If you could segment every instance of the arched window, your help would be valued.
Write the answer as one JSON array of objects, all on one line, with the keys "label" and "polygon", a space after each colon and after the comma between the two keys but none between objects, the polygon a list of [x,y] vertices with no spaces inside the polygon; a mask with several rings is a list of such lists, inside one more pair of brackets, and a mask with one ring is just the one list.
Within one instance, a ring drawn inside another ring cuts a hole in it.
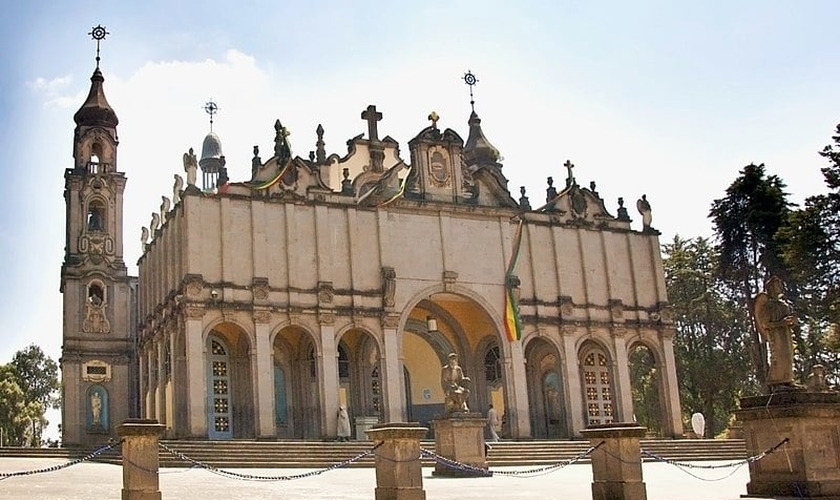
[{"label": "arched window", "polygon": [[582,359],[584,390],[588,423],[590,425],[607,424],[613,422],[615,415],[613,400],[612,377],[607,355],[598,347],[592,347],[585,351]]},{"label": "arched window", "polygon": [[105,231],[105,208],[103,203],[100,200],[90,201],[88,208],[87,221],[88,230],[93,231]]},{"label": "arched window", "polygon": [[91,154],[90,159],[88,163],[88,169],[89,173],[93,174],[97,174],[102,172],[100,160],[102,153],[102,147],[98,142],[94,142],[91,147]]},{"label": "arched window", "polygon": [[499,346],[493,346],[487,350],[484,359],[485,378],[489,385],[494,385],[500,383],[502,379],[502,367]]},{"label": "arched window", "polygon": [[340,379],[350,379],[350,360],[346,349],[343,344],[339,344],[338,349],[338,374]]}]

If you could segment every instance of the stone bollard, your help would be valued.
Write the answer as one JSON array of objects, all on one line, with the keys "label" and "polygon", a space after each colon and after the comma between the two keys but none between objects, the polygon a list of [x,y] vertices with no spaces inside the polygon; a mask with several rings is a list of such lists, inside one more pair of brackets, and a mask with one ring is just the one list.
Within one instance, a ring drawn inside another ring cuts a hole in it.
[{"label": "stone bollard", "polygon": [[428,428],[422,427],[416,421],[406,423],[387,423],[376,425],[366,431],[368,438],[379,446],[375,452],[376,483],[375,494],[375,500],[426,500],[426,495],[422,483],[422,463],[420,457],[420,440],[428,433]]},{"label": "stone bollard", "polygon": [[159,455],[158,449],[159,437],[165,429],[165,425],[160,425],[156,420],[142,419],[127,419],[118,428],[118,433],[122,440],[121,448],[122,452],[123,479],[122,500],[161,500],[158,471],[159,467]]},{"label": "stone bollard", "polygon": [[615,423],[602,426],[594,426],[581,431],[584,437],[588,437],[593,447],[603,442],[599,448],[592,453],[591,460],[593,472],[592,500],[646,500],[646,487],[642,479],[642,466],[640,448],[640,438],[646,434],[646,428],[633,423]]}]

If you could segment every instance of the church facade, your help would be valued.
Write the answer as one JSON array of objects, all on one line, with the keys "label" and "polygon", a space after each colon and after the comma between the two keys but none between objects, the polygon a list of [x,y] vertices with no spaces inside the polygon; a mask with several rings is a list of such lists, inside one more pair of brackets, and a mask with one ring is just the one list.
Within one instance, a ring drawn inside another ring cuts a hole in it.
[{"label": "church facade", "polygon": [[[396,140],[377,131],[382,114],[370,105],[362,113],[368,132],[349,140],[346,155],[326,154],[320,125],[309,158],[293,156],[280,121],[274,125],[274,151],[264,161],[255,146],[250,180],[230,181],[218,136],[206,136],[200,158],[191,150],[183,156],[184,170],[143,232],[137,279],[126,277],[122,257],[121,196],[126,177],[116,171],[116,118],[77,126],[77,137],[76,166],[68,177],[68,243],[63,276],[65,300],[64,441],[89,442],[133,411],[166,425],[166,438],[334,439],[339,405],[346,406],[358,440],[371,422],[430,421],[445,410],[440,372],[450,353],[457,353],[470,385],[469,408],[483,414],[491,403],[504,422],[503,438],[574,439],[586,426],[635,420],[630,357],[641,350],[652,365],[659,432],[670,437],[683,434],[673,351],[674,328],[668,307],[657,232],[651,228],[647,211],[642,229],[634,230],[622,201],[613,216],[593,186],[579,186],[568,161],[564,185],[555,188],[550,178],[544,205],[533,208],[523,189],[518,200],[510,195],[499,154],[485,136],[477,113],[469,115],[466,141],[454,129],[439,129],[437,115],[409,141],[406,161]],[[115,241],[98,264],[90,242],[97,209],[103,212],[105,235]],[[521,337],[512,339],[505,329],[506,292],[518,302]],[[83,376],[92,365],[111,374],[107,381]],[[95,182],[105,183],[110,194],[98,197]],[[82,109],[103,106],[90,96]],[[78,337],[78,351],[67,340]]]}]

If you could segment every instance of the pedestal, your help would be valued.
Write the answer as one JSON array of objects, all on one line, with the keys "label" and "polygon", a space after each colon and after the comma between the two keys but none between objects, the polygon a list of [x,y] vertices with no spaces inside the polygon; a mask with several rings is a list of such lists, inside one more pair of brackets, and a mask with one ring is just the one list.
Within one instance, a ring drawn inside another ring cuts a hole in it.
[{"label": "pedestal", "polygon": [[368,439],[366,434],[368,430],[378,423],[378,417],[374,416],[362,416],[360,417],[356,417],[354,421],[355,423],[355,432],[356,440],[363,440]]},{"label": "pedestal", "polygon": [[775,452],[749,464],[750,481],[747,485],[747,496],[760,497],[835,500],[840,500],[840,393],[832,392],[815,393],[800,391],[791,391],[770,395],[742,398],[740,402],[740,409],[735,412],[736,417],[743,425],[748,455],[754,456],[776,445],[786,437],[789,441]]},{"label": "pedestal", "polygon": [[118,427],[118,434],[121,438],[123,478],[122,500],[161,500],[161,493],[159,489],[159,452],[158,447],[160,435],[164,432],[166,426],[158,424],[157,420],[135,419],[128,419]]},{"label": "pedestal", "polygon": [[[486,471],[488,467],[486,457],[486,452],[484,434],[487,420],[478,413],[454,413],[442,418],[432,420],[435,436],[435,452],[442,457]],[[458,477],[482,477],[486,474],[473,471],[457,469],[442,464],[436,463],[433,475],[437,476]]]},{"label": "pedestal", "polygon": [[426,498],[422,483],[422,463],[420,457],[420,440],[427,434],[428,429],[415,422],[408,423],[388,423],[376,425],[367,431],[368,438],[378,446],[375,451],[376,484],[375,493],[375,500],[425,500]]},{"label": "pedestal", "polygon": [[591,446],[604,443],[590,455],[593,472],[592,500],[646,500],[646,487],[643,481],[640,443],[640,439],[646,435],[646,428],[633,423],[615,423],[602,426],[593,426],[581,431],[582,435],[590,440]]}]

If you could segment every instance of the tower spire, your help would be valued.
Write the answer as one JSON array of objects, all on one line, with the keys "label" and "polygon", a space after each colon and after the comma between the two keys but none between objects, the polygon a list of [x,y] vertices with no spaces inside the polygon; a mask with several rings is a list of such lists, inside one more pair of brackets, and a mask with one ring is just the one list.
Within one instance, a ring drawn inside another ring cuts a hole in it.
[{"label": "tower spire", "polygon": [[468,86],[469,86],[471,110],[474,114],[475,110],[474,106],[475,102],[474,100],[473,89],[474,85],[476,85],[478,81],[475,75],[469,70],[464,76],[463,79]]},{"label": "tower spire", "polygon": [[106,36],[110,34],[101,24],[92,28],[88,34],[96,41],[96,68],[99,69],[100,57],[100,42],[105,39]]}]

